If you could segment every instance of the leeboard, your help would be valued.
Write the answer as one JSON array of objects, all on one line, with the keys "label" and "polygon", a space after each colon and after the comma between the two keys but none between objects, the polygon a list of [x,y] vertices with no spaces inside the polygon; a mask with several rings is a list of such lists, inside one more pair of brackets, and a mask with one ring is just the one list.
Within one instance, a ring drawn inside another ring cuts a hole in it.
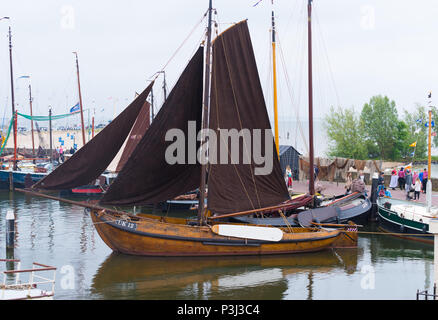
[{"label": "leeboard", "polygon": [[266,227],[249,226],[227,225],[215,225],[211,227],[211,228],[214,233],[219,235],[226,236],[248,239],[261,240],[266,241],[279,242],[283,237],[283,232],[280,228]]}]

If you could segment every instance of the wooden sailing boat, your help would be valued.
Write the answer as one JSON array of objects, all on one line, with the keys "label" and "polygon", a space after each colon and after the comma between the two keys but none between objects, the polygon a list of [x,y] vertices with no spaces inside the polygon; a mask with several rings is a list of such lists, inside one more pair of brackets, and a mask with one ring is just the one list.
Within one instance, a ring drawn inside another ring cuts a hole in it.
[{"label": "wooden sailing boat", "polygon": [[[198,141],[193,146],[188,138],[184,146],[189,152],[181,163],[171,164],[165,158],[171,143],[164,138],[170,129],[180,130],[187,137],[194,133],[189,129],[195,127],[195,137],[202,127],[218,132],[225,129],[271,130],[262,92],[247,22],[242,21],[224,32],[215,39],[212,50],[211,96],[209,100],[209,80],[204,83],[204,48],[200,47],[190,61],[153,122],[104,196],[100,203],[113,206],[138,205],[162,202],[200,187],[202,197],[205,190],[206,165],[196,160],[196,152],[202,144]],[[253,209],[257,211],[276,210],[289,205],[290,198],[282,177],[274,143],[266,152],[273,160],[271,174],[255,175],[254,170],[257,166],[253,159],[250,164],[208,164],[208,211],[200,206],[198,220],[161,217],[142,214],[135,215],[102,207],[90,206],[91,217],[101,238],[112,250],[128,254],[162,256],[254,255],[291,253],[315,251],[338,245],[356,246],[357,234],[343,230],[314,228],[279,228],[214,223],[211,216]],[[103,131],[81,149],[100,148],[95,154],[102,161],[94,161],[86,167],[80,164],[80,158],[75,155],[56,171],[34,187],[44,189],[65,188],[97,174],[98,169],[108,166],[108,155],[95,140],[102,135],[101,143],[115,150],[121,146],[123,138],[109,144]],[[207,43],[206,80],[209,76],[209,40]],[[211,34],[211,23],[212,5],[210,0],[208,36]],[[239,147],[240,159],[248,152],[243,145]],[[263,148],[267,139],[272,139],[272,134],[261,139]],[[351,234],[353,241],[345,242],[347,233]],[[204,94],[204,107],[212,103],[208,111],[202,108]],[[218,150],[209,148],[209,157]],[[149,87],[139,96],[144,99]],[[134,102],[126,111],[139,103]],[[67,175],[63,167],[71,174]],[[118,133],[115,129],[115,139]]]}]

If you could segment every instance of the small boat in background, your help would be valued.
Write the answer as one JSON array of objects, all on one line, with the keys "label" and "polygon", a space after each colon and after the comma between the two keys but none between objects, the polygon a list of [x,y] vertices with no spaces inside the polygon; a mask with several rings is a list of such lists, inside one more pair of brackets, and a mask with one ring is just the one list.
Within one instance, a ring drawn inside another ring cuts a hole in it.
[{"label": "small boat in background", "polygon": [[438,207],[432,206],[429,213],[427,210],[427,206],[420,203],[413,203],[409,201],[381,197],[377,200],[378,210],[378,215],[381,229],[387,232],[394,233],[394,235],[399,237],[431,244],[434,244],[434,237],[429,231],[429,225],[430,219],[436,219],[438,216]]},{"label": "small boat in background", "polygon": [[291,212],[287,212],[280,216],[275,212],[275,216],[266,216],[262,215],[254,216],[240,216],[232,217],[231,220],[235,222],[248,223],[258,225],[270,225],[279,227],[294,226],[310,227],[314,223],[330,224],[332,223],[339,224],[346,223],[350,221],[357,223],[363,222],[368,218],[368,214],[371,208],[371,202],[365,194],[361,193],[356,193],[346,196],[338,197],[334,200],[323,202],[324,206],[319,207],[312,209],[306,209],[303,207],[296,209],[295,207]]}]

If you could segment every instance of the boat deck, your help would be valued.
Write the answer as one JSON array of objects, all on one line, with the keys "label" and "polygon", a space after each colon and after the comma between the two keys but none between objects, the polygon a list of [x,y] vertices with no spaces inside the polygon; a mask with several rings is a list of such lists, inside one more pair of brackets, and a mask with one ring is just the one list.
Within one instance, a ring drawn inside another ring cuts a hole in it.
[{"label": "boat deck", "polygon": [[402,218],[414,221],[423,223],[428,224],[430,219],[438,218],[438,207],[432,205],[430,212],[427,212],[427,206],[421,203],[409,201],[405,201],[396,199],[386,198],[379,198],[379,204],[383,206],[385,202],[390,202],[391,206],[390,210],[395,213]]}]

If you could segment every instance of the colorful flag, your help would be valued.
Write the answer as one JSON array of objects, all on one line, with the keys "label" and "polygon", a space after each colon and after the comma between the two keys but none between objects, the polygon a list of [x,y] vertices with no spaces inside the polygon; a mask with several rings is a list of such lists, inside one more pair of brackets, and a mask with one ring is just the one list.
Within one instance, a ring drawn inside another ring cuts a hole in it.
[{"label": "colorful flag", "polygon": [[[434,127],[434,122],[432,119],[431,123],[431,127]],[[429,124],[427,121],[425,124],[425,127],[428,127],[429,125]]]},{"label": "colorful flag", "polygon": [[415,142],[411,144],[410,147],[416,147],[416,143],[418,142]]},{"label": "colorful flag", "polygon": [[80,111],[80,107],[79,102],[77,104],[70,109],[70,113],[74,113]]}]

